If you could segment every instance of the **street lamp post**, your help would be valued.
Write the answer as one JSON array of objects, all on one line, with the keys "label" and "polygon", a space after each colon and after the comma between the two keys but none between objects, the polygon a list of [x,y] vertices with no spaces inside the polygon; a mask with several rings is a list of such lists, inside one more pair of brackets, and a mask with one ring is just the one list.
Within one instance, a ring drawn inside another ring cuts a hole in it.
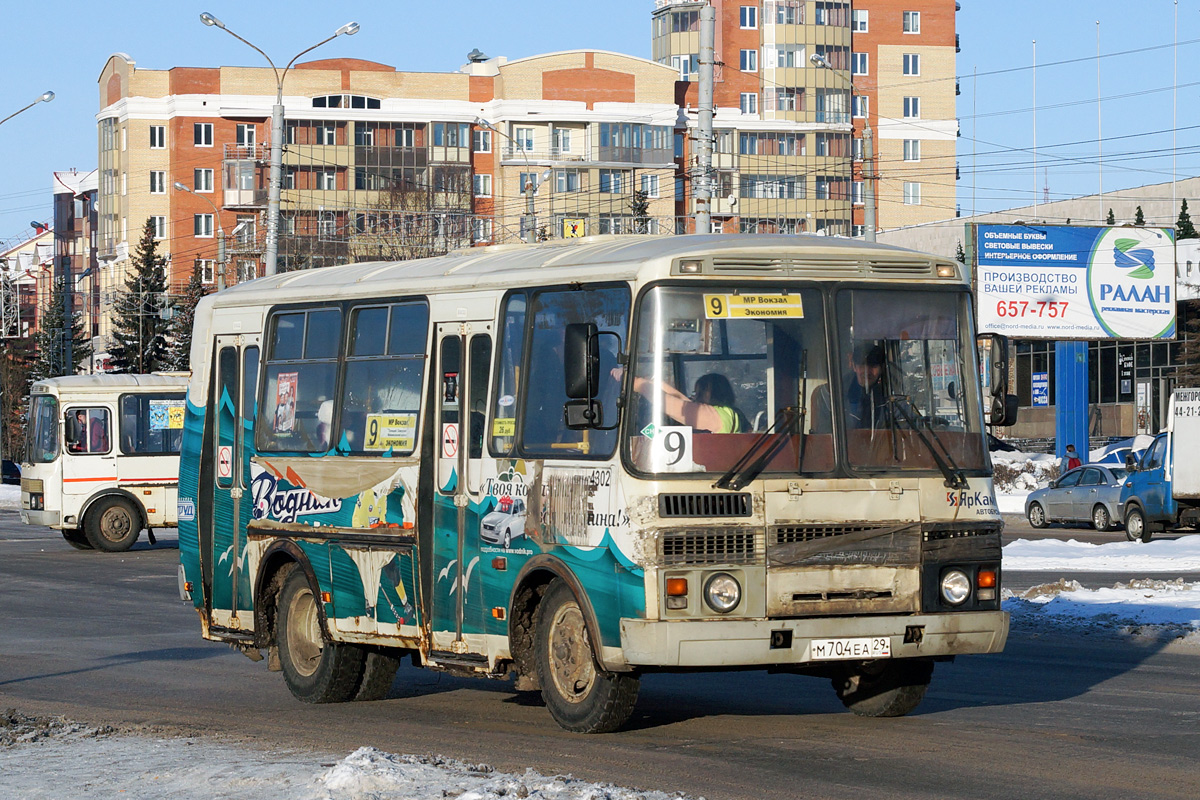
[{"label": "street lamp post", "polygon": [[[864,116],[863,136],[864,164],[863,170],[864,186],[864,215],[865,241],[876,242],[876,218],[873,155],[873,135],[868,116]],[[853,104],[853,95],[855,91],[853,81],[834,70],[825,57],[817,53],[813,53],[809,60],[816,67],[833,71],[846,81],[851,91],[851,107]],[[853,169],[851,165],[851,180],[853,176]]]},{"label": "street lamp post", "polygon": [[51,91],[46,91],[34,101],[0,120],[0,124],[2,124],[10,119],[31,108],[39,102],[48,102],[54,99],[55,93]]},{"label": "street lamp post", "polygon": [[525,148],[520,146],[513,137],[502,131],[489,121],[481,117],[476,117],[474,123],[478,126],[492,131],[510,141],[521,155],[527,167],[526,182],[523,188],[526,196],[526,213],[521,224],[521,237],[524,242],[531,242],[536,241],[536,214],[534,202],[534,173]]},{"label": "street lamp post", "polygon": [[218,233],[217,268],[216,282],[218,293],[225,288],[226,264],[226,248],[225,233],[221,224],[219,212],[214,203],[208,198],[195,192],[182,183],[177,181],[173,185],[176,190],[182,191],[192,194],[208,203],[213,210]]},{"label": "street lamp post", "polygon": [[272,108],[270,173],[268,197],[267,226],[264,269],[267,276],[276,274],[278,251],[279,214],[282,174],[282,164],[284,124],[283,86],[287,73],[300,57],[341,35],[353,35],[361,29],[357,22],[350,22],[340,27],[330,36],[296,54],[281,71],[263,50],[231,30],[222,22],[210,13],[204,12],[199,17],[205,25],[218,27],[256,51],[267,60],[275,74],[277,86],[276,101]]}]

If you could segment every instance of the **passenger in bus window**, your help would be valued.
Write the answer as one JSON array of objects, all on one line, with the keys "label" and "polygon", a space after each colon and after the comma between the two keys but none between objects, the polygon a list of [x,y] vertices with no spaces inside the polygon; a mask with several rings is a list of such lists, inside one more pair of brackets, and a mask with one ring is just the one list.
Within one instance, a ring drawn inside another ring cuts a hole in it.
[{"label": "passenger in bus window", "polygon": [[[732,433],[751,432],[751,427],[745,415],[737,408],[735,395],[728,379],[720,373],[710,373],[697,378],[691,398],[663,380],[661,387],[665,412],[676,422],[688,425],[699,432],[714,433]],[[653,401],[655,382],[641,377],[634,377],[633,389],[648,400]],[[612,377],[619,379],[621,374],[620,368],[613,368]]]},{"label": "passenger in bus window", "polygon": [[91,419],[89,427],[89,451],[92,453],[106,453],[109,449],[108,436],[107,415],[102,412],[94,412]]},{"label": "passenger in bus window", "polygon": [[68,452],[75,453],[83,453],[87,451],[87,412],[83,409],[79,409],[74,412],[74,419],[70,422],[71,428],[68,438]]},{"label": "passenger in bus window", "polygon": [[872,429],[889,426],[890,410],[883,380],[885,356],[883,346],[873,341],[862,341],[855,344],[851,352],[850,365],[851,373],[847,378],[847,387],[845,392],[847,425],[851,429]]}]

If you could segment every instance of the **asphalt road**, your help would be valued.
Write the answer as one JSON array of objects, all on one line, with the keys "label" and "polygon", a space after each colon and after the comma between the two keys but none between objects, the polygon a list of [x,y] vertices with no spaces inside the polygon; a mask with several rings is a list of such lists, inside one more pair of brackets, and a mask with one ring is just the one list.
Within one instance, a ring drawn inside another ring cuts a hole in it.
[{"label": "asphalt road", "polygon": [[147,725],[169,732],[219,734],[264,746],[313,748],[339,757],[366,743],[396,753],[435,753],[518,772],[527,767],[639,788],[678,791],[708,798],[1089,798],[1196,798],[1200,781],[1195,762],[1200,721],[1200,652],[1187,646],[1016,629],[1003,655],[970,657],[938,666],[926,702],[909,718],[862,720],[844,711],[825,680],[760,672],[646,676],[631,729],[604,736],[577,736],[558,729],[538,701],[513,693],[507,683],[455,679],[405,666],[382,702],[313,706],[294,701],[279,675],[220,644],[202,641],[195,611],[177,599],[175,541],[167,534],[152,549],[144,541],[128,554],[107,555],[73,550],[52,530],[23,528],[14,512],[0,512],[0,707],[108,724]]}]

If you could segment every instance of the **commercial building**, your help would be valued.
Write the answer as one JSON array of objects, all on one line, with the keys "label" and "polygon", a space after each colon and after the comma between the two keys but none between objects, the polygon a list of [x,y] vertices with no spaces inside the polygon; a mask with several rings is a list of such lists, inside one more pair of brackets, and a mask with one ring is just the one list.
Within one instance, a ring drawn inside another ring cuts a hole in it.
[{"label": "commercial building", "polygon": [[[862,236],[866,222],[867,178],[874,175],[876,228],[885,229],[946,218],[954,212],[956,171],[955,57],[958,47],[954,0],[863,0],[854,3],[829,0],[656,0],[652,16],[652,59],[675,68],[686,85],[680,102],[689,113],[689,144],[693,143],[698,80],[700,7],[710,3],[716,10],[713,229],[718,230],[809,232]],[[692,211],[690,179],[681,190],[681,215]],[[693,180],[694,159],[684,158],[685,177]],[[863,139],[869,127],[873,147]]]}]

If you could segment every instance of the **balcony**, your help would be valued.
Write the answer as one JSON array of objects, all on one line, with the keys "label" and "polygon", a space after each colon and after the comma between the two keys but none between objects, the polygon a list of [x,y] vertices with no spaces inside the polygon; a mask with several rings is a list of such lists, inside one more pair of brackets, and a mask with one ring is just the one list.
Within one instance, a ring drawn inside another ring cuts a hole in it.
[{"label": "balcony", "polygon": [[260,159],[247,158],[234,160],[228,158],[224,163],[222,172],[223,206],[227,208],[258,208],[266,206],[268,198],[269,167]]},{"label": "balcony", "polygon": [[228,160],[251,160],[270,161],[270,145],[265,143],[247,144],[225,144],[223,159]]},{"label": "balcony", "polygon": [[589,160],[586,153],[582,147],[577,150],[565,150],[556,147],[523,149],[510,143],[502,147],[500,153],[502,162],[522,164],[526,161],[543,161],[562,162],[571,161],[580,162]]}]

